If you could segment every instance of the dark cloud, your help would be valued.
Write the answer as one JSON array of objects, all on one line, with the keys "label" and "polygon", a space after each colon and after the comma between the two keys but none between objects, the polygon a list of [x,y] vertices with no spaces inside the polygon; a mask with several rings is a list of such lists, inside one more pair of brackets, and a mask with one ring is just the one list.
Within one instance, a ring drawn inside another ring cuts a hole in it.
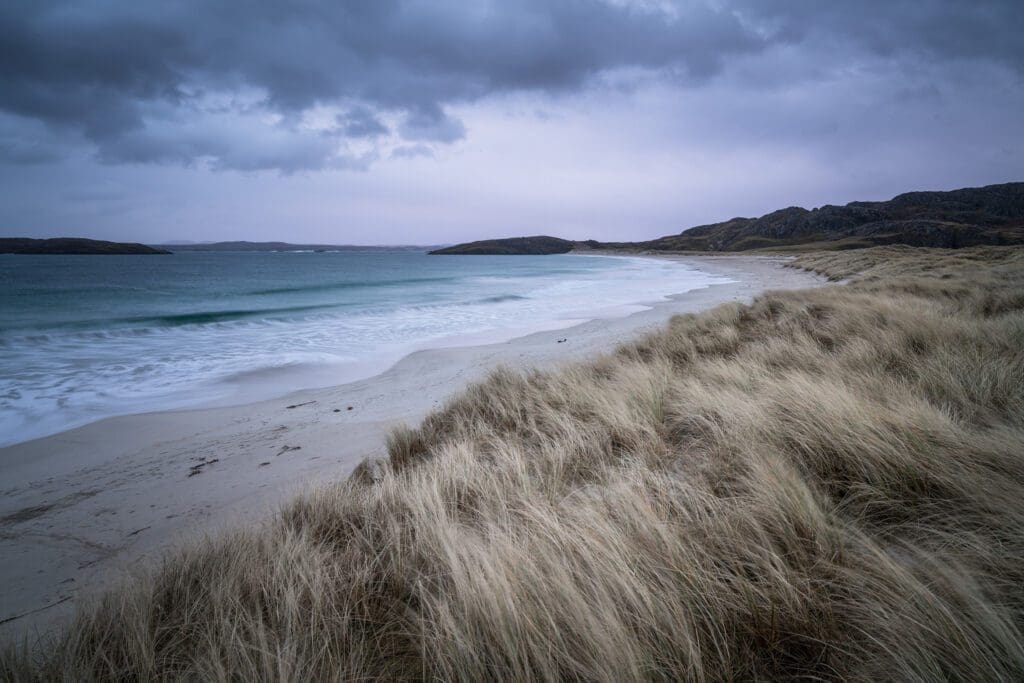
[{"label": "dark cloud", "polygon": [[343,115],[338,116],[338,122],[341,133],[348,137],[355,138],[376,138],[390,133],[390,129],[368,108],[360,106],[350,109]]},{"label": "dark cloud", "polygon": [[414,145],[402,145],[395,148],[391,154],[391,159],[404,159],[427,158],[434,158],[434,151],[429,146],[422,144],[416,144]]},{"label": "dark cloud", "polygon": [[189,166],[204,161],[211,169],[220,170],[260,171],[276,169],[285,174],[301,171],[334,168],[365,170],[376,158],[375,152],[361,154],[341,153],[332,145],[325,143],[322,135],[308,132],[298,132],[279,127],[262,128],[257,130],[236,129],[228,130],[219,126],[199,126],[189,130],[170,129],[166,130],[133,130],[105,141],[99,148],[99,161],[108,164],[133,163],[154,164],[171,163]]},{"label": "dark cloud", "polygon": [[59,139],[54,139],[41,123],[21,120],[17,117],[0,115],[0,164],[19,166],[51,163],[60,160],[63,156],[63,148]]},{"label": "dark cloud", "polygon": [[[732,60],[786,46],[799,46],[802,60],[822,74],[849,68],[865,57],[900,62],[918,59],[984,61],[1024,74],[1024,3],[945,0],[896,0],[822,3],[815,0],[768,0],[648,2],[585,0],[525,0],[498,2],[366,0],[232,3],[196,0],[171,3],[123,3],[41,0],[0,6],[0,109],[30,122],[42,122],[59,135],[78,134],[105,162],[208,163],[215,168],[298,170],[365,165],[370,157],[349,152],[345,140],[379,140],[395,134],[410,142],[451,143],[466,136],[465,126],[449,112],[450,107],[491,95],[518,91],[561,92],[581,89],[607,73],[635,70],[662,75],[677,83],[699,83],[722,75]],[[322,105],[341,109],[333,135],[313,135],[303,124],[303,115]],[[43,144],[0,147],[0,155],[20,164],[58,154]],[[240,119],[276,117],[262,139],[235,135]],[[777,83],[807,76],[807,67],[772,75]],[[381,120],[382,113],[399,121],[395,133]]]},{"label": "dark cloud", "polygon": [[62,158],[60,150],[52,145],[31,140],[11,139],[0,140],[0,160],[7,163],[17,165],[29,165],[56,162]]},{"label": "dark cloud", "polygon": [[406,116],[400,128],[401,135],[405,140],[414,141],[429,141],[447,143],[452,143],[465,137],[466,130],[462,122],[450,116],[434,103],[413,108]]},{"label": "dark cloud", "polygon": [[743,9],[743,13],[787,42],[812,42],[819,48],[826,43],[845,55],[850,49],[886,56],[917,55],[939,60],[980,59],[1003,64],[1024,75],[1024,41],[1019,40],[1024,27],[1024,4],[1015,0],[973,0],[969,2],[958,0],[861,0],[857,2],[822,2],[815,0],[749,0]]}]

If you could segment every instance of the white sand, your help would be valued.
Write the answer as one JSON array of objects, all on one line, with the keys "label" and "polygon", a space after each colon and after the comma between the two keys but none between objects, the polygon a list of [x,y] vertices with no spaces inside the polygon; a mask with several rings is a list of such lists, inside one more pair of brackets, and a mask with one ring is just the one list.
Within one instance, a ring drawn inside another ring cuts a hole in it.
[{"label": "white sand", "polygon": [[729,300],[747,300],[765,290],[820,285],[821,278],[781,266],[781,259],[744,256],[729,257],[676,257],[705,271],[729,276],[737,282],[686,293],[624,318],[594,320],[571,328],[537,333],[500,344],[421,351],[406,357],[389,370],[370,379],[334,387],[297,392],[280,399],[224,408],[161,412],[112,418],[48,437],[0,449],[0,558],[0,640],[33,638],[67,621],[77,598],[110,584],[132,569],[155,561],[173,543],[229,525],[263,520],[280,503],[315,482],[343,477],[366,456],[382,456],[386,430],[400,422],[414,423],[470,381],[480,379],[494,366],[546,367],[605,351],[678,313],[699,311]]}]

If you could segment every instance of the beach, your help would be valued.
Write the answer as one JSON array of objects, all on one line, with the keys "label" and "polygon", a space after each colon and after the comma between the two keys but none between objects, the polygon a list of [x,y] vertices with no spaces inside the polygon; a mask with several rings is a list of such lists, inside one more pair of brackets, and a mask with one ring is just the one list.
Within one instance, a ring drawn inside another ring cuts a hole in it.
[{"label": "beach", "polygon": [[231,526],[258,522],[291,497],[317,483],[341,479],[365,458],[381,456],[389,429],[403,423],[413,424],[461,389],[499,365],[519,369],[550,367],[607,351],[678,314],[697,312],[728,301],[747,301],[765,290],[801,288],[823,283],[823,278],[785,267],[783,258],[748,256],[706,257],[670,257],[708,273],[728,277],[732,282],[690,291],[626,316],[594,319],[568,328],[542,331],[500,343],[427,349],[410,354],[379,375],[342,385],[294,392],[283,397],[244,405],[156,412],[109,418],[67,431],[0,449],[3,496],[0,506],[0,580],[4,587],[0,607],[0,636],[5,640],[32,638],[64,623],[79,601],[133,571],[150,565],[175,544]]}]

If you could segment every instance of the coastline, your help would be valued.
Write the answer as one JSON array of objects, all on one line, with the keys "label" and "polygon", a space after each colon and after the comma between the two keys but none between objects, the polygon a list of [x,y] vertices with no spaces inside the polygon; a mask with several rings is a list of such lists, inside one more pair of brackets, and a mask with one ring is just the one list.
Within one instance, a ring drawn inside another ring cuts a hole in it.
[{"label": "coastline", "polygon": [[331,387],[298,391],[276,399],[226,407],[158,412],[110,418],[68,431],[0,449],[0,466],[4,474],[4,495],[0,510],[0,550],[6,559],[0,571],[5,588],[0,603],[0,639],[31,637],[63,622],[72,611],[75,600],[107,585],[123,573],[153,561],[175,542],[229,525],[257,521],[296,492],[318,482],[343,477],[364,458],[381,455],[386,431],[401,422],[414,423],[444,400],[496,366],[549,367],[607,351],[678,314],[703,310],[724,302],[749,299],[765,290],[805,287],[823,283],[823,278],[780,266],[786,259],[761,256],[657,256],[681,260],[708,272],[730,276],[736,281],[680,294],[626,317],[600,318],[572,326],[530,334],[501,343],[437,348],[412,353],[384,372],[367,379]]}]

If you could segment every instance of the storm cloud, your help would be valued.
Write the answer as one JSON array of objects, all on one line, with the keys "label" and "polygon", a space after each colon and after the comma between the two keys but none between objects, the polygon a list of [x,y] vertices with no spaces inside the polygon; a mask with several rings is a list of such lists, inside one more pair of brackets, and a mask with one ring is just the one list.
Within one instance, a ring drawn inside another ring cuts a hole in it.
[{"label": "storm cloud", "polygon": [[652,78],[683,89],[734,76],[729,67],[753,56],[794,51],[796,55],[760,77],[759,87],[785,88],[806,81],[826,81],[864,66],[902,71],[924,61],[983,63],[1021,76],[1024,71],[1024,8],[1020,2],[909,1],[829,3],[802,0],[719,2],[644,2],[587,0],[482,2],[405,1],[399,0],[273,3],[257,2],[41,2],[5,4],[0,10],[0,108],[9,115],[0,124],[0,158],[11,164],[48,163],[76,145],[85,146],[103,163],[203,164],[219,169],[299,171],[340,168],[364,169],[386,153],[413,145],[448,145],[473,134],[451,108],[510,93],[527,92],[556,96],[597,88],[628,87]]},{"label": "storm cloud", "polygon": [[911,189],[945,189],[1024,179],[1024,4],[1018,0],[507,0],[499,1],[393,0],[200,1],[40,0],[0,4],[0,234],[42,236],[74,235],[128,241],[239,239],[368,244],[430,244],[540,232],[574,239],[641,240],[738,215],[758,215],[785,206],[883,199]]}]

